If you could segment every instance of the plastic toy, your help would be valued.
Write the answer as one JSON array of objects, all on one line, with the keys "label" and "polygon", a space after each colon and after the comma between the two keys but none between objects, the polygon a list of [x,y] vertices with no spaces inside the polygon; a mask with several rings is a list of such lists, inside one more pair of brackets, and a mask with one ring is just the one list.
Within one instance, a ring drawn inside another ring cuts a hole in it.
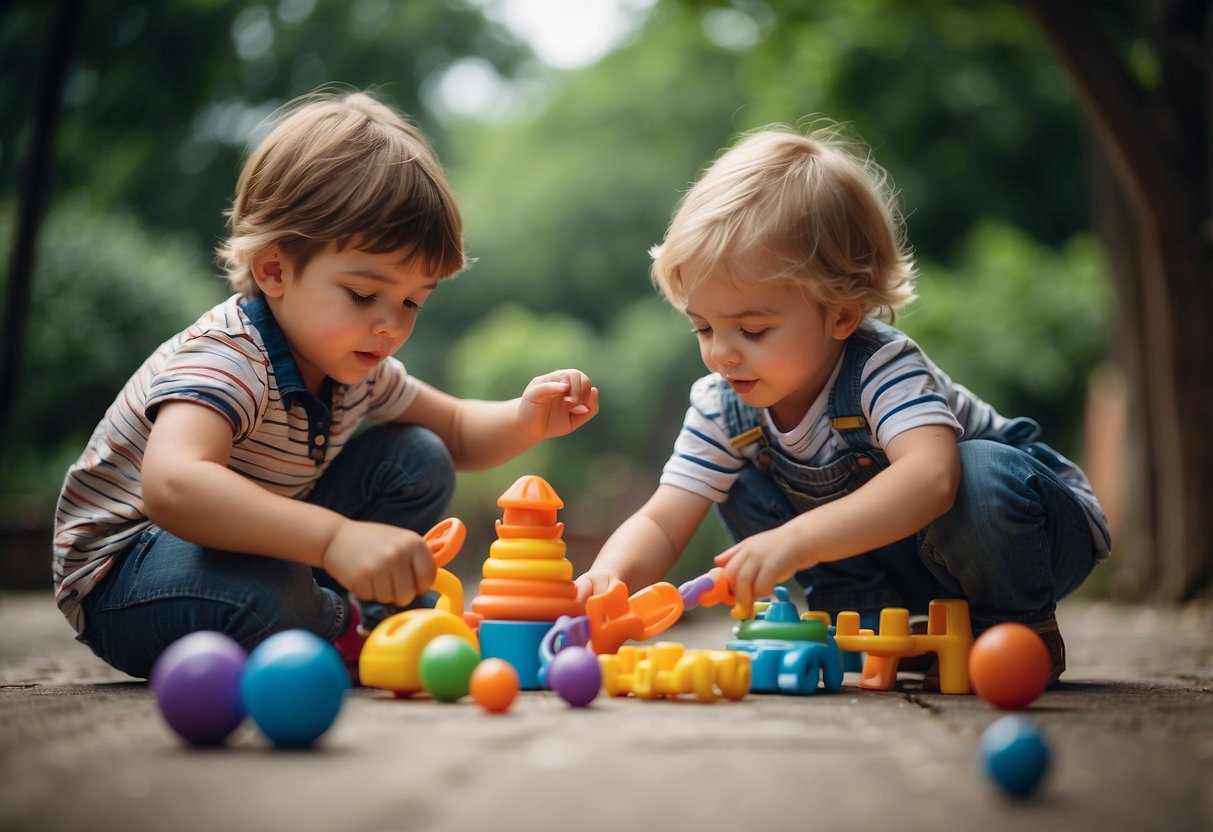
[{"label": "plastic toy", "polygon": [[246,651],[230,637],[214,631],[198,631],[177,640],[164,651],[154,664],[150,684],[162,716],[171,729],[191,744],[199,746],[220,745],[239,725],[247,715],[241,694],[241,679],[247,659]]},{"label": "plastic toy", "polygon": [[1019,709],[1029,706],[1046,687],[1050,672],[1050,658],[1047,648],[1039,635],[1025,625],[1014,622],[1006,622],[994,626],[979,636],[972,646],[969,658],[969,675],[975,692],[992,705],[1001,709]]},{"label": "plastic toy", "polygon": [[278,746],[295,747],[311,745],[330,728],[340,711],[349,682],[349,676],[342,660],[333,646],[311,632],[296,629],[276,633],[257,646],[250,654],[242,676],[241,691],[246,709],[264,735]]},{"label": "plastic toy", "polygon": [[478,618],[481,655],[487,658],[502,658],[515,666],[522,689],[541,689],[539,650],[541,641],[558,618],[583,614],[583,606],[576,598],[572,563],[566,558],[567,548],[562,538],[564,525],[557,520],[557,510],[563,507],[563,501],[542,477],[525,476],[518,479],[497,501],[504,515],[496,524],[497,540],[491,544],[489,557],[484,561],[478,596],[472,600],[471,611]]},{"label": "plastic toy", "polygon": [[886,608],[881,611],[879,634],[869,629],[860,629],[858,612],[839,612],[834,639],[840,648],[847,651],[867,653],[859,685],[864,689],[892,690],[895,686],[900,658],[920,655],[927,652],[936,652],[940,671],[940,692],[947,694],[966,694],[970,692],[968,672],[968,656],[973,640],[967,602],[961,600],[931,600],[928,609],[928,633],[920,635],[911,634],[908,609],[900,608]]},{"label": "plastic toy", "polygon": [[418,667],[420,680],[424,688],[436,701],[453,702],[468,694],[471,675],[480,662],[480,656],[476,647],[465,639],[453,634],[436,636],[421,651]]},{"label": "plastic toy", "polygon": [[756,618],[740,622],[733,628],[737,638],[726,643],[725,649],[750,653],[751,661],[751,692],[797,695],[813,695],[818,689],[818,681],[827,691],[836,692],[841,689],[844,675],[841,652],[828,631],[826,623],[814,614],[808,613],[808,619],[800,616],[785,587],[776,587],[774,602],[756,607]]},{"label": "plastic toy", "polygon": [[982,734],[980,746],[985,769],[990,779],[1009,795],[1015,797],[1026,797],[1037,789],[1048,770],[1051,756],[1049,747],[1035,723],[1026,717],[1016,716],[1006,716],[992,723]]},{"label": "plastic toy", "polygon": [[586,601],[585,610],[588,621],[592,649],[600,655],[616,652],[624,641],[649,639],[663,632],[676,622],[685,609],[685,601],[677,589],[669,582],[657,582],[629,596],[626,585],[619,582],[606,592],[593,596]]},{"label": "plastic toy", "polygon": [[486,658],[500,658],[512,664],[519,676],[521,690],[539,690],[544,686],[540,680],[541,665],[539,645],[553,624],[543,621],[511,621],[487,620],[480,623],[479,635],[482,656]]},{"label": "plastic toy", "polygon": [[509,709],[520,689],[518,673],[510,663],[502,659],[490,658],[480,662],[472,672],[469,682],[469,691],[474,701],[489,713],[502,713]]},{"label": "plastic toy", "polygon": [[435,609],[411,609],[390,616],[378,624],[367,638],[359,657],[359,677],[362,684],[390,691],[399,697],[410,695],[423,689],[418,670],[421,652],[430,641],[439,636],[448,634],[458,636],[474,647],[478,647],[477,637],[462,611],[463,599],[462,585],[454,575],[441,567],[454,557],[465,540],[466,530],[462,522],[454,518],[447,518],[424,535],[439,565],[433,588],[441,597]]},{"label": "plastic toy", "polygon": [[743,652],[720,650],[686,650],[682,644],[671,642],[659,642],[652,647],[622,646],[615,655],[599,655],[604,688],[611,697],[632,694],[641,699],[672,698],[692,692],[700,702],[714,702],[720,696],[732,700],[740,700],[749,692],[751,681],[750,655]]},{"label": "plastic toy", "polygon": [[597,657],[587,648],[579,646],[568,646],[557,653],[547,671],[547,680],[552,690],[573,707],[584,707],[596,698],[602,685],[602,676]]},{"label": "plastic toy", "polygon": [[679,587],[679,593],[684,599],[686,609],[692,609],[698,606],[713,606],[719,604],[732,605],[731,616],[736,619],[741,620],[752,618],[754,614],[754,605],[747,607],[737,603],[722,568],[716,566],[703,575],[686,582]]}]

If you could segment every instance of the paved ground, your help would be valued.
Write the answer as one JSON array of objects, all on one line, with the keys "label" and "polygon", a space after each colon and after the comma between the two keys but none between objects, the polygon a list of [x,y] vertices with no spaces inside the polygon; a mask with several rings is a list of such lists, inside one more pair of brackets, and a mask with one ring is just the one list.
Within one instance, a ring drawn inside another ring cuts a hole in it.
[{"label": "paved ground", "polygon": [[[187,749],[165,727],[145,686],[107,668],[75,641],[46,595],[0,594],[0,830],[51,832],[127,830],[316,832],[648,830],[966,830],[1017,831],[1213,830],[1213,608],[1121,607],[1088,601],[1065,604],[1058,613],[1070,652],[1065,685],[1040,697],[1028,711],[1049,738],[1055,760],[1047,783],[1028,801],[1013,802],[995,792],[976,762],[980,732],[1000,714],[975,696],[859,691],[851,673],[841,694],[797,697],[751,695],[739,703],[651,702],[600,697],[589,709],[572,710],[552,693],[526,692],[507,715],[487,716],[472,702],[393,701],[365,688],[352,692],[335,726],[312,751],[274,751],[250,725],[242,728],[224,750]],[[698,610],[665,636],[692,646],[720,646],[730,633],[727,611]]]}]

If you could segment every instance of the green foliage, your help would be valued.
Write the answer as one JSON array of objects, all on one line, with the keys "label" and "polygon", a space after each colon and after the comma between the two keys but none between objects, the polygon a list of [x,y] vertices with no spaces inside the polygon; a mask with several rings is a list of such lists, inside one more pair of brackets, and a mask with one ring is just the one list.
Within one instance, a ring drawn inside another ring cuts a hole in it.
[{"label": "green foliage", "polygon": [[[688,385],[704,371],[685,321],[656,295],[648,279],[650,246],[659,243],[680,194],[737,132],[772,122],[800,123],[817,114],[851,124],[897,181],[922,269],[921,298],[900,321],[948,373],[1012,415],[1033,415],[1062,451],[1076,449],[1085,377],[1103,357],[1109,302],[1100,253],[1088,235],[1083,131],[1065,79],[1024,10],[1001,0],[761,2],[754,0],[659,0],[632,42],[585,70],[540,73],[526,63],[528,51],[469,2],[396,3],[293,0],[251,5],[230,0],[171,0],[154,4],[115,1],[86,5],[61,123],[51,204],[82,191],[93,198],[58,207],[42,241],[19,412],[21,448],[7,447],[5,503],[18,490],[54,494],[62,472],[126,377],[156,344],[200,313],[222,289],[207,264],[250,132],[274,106],[327,80],[381,88],[430,134],[463,206],[471,270],[435,292],[401,357],[414,374],[458,395],[512,398],[536,374],[571,365],[587,370],[602,392],[602,414],[578,433],[543,445],[495,471],[462,476],[453,512],[490,530],[496,497],[522,473],[542,473],[565,498],[569,532],[600,536],[640,504],[652,488],[686,409]],[[27,151],[33,86],[51,6],[19,1],[0,16],[0,195],[12,195]],[[525,117],[498,123],[444,119],[429,107],[441,72],[466,57],[481,58],[519,89],[541,88]],[[717,524],[706,524],[687,557],[694,561],[725,545]],[[119,204],[139,220],[116,216]]]},{"label": "green foliage", "polygon": [[966,241],[957,264],[951,269],[929,263],[920,263],[919,298],[897,322],[922,345],[943,370],[1009,416],[1031,416],[1041,423],[1047,440],[1068,454],[1078,454],[1078,430],[1089,374],[1104,359],[1112,300],[1102,249],[1090,235],[1076,235],[1058,250],[1041,245],[1016,228],[989,221],[979,224]]},{"label": "green foliage", "polygon": [[[225,286],[194,245],[172,236],[150,234],[133,215],[107,215],[81,199],[60,205],[44,222],[27,326],[25,360],[14,405],[13,433],[2,453],[8,462],[0,493],[45,502],[56,494],[67,464],[83,450],[89,434],[124,383],[161,341],[183,328],[225,296]],[[9,240],[0,240],[0,256],[7,260]],[[45,453],[51,462],[42,472],[38,463]],[[13,221],[11,210],[3,213],[6,226]],[[8,474],[8,464],[21,474]]]}]

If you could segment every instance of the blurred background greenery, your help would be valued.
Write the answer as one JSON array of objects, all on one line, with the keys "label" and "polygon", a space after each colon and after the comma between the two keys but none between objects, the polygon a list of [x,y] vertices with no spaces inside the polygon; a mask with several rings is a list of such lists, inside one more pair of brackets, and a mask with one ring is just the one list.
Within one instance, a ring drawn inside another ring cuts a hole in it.
[{"label": "blurred background greenery", "polygon": [[[822,116],[852,125],[897,182],[921,269],[920,298],[899,321],[951,375],[1010,415],[1034,415],[1055,447],[1080,459],[1085,382],[1105,359],[1112,304],[1103,249],[1091,234],[1086,133],[1065,77],[1027,13],[1008,0],[767,0],[616,0],[611,4],[484,0],[394,3],[387,0],[163,0],[84,3],[66,82],[14,413],[0,449],[0,528],[34,530],[46,539],[62,474],[123,382],[149,351],[225,294],[211,258],[240,163],[262,118],[282,102],[327,81],[372,88],[410,114],[432,138],[463,206],[471,269],[434,294],[401,357],[413,373],[461,397],[512,397],[535,374],[560,366],[583,367],[601,388],[602,413],[584,429],[491,472],[462,476],[454,509],[472,531],[464,567],[478,565],[491,537],[497,497],[519,474],[540,473],[561,493],[572,556],[586,566],[597,542],[650,493],[679,426],[690,382],[704,371],[686,324],[659,299],[648,281],[648,247],[659,241],[678,198],[702,167],[739,131],[773,122],[803,123]],[[36,88],[31,80],[45,51],[53,4],[16,1],[0,9],[0,252],[8,263],[21,169],[29,152]],[[1150,55],[1130,38],[1130,0],[1101,3],[1101,14],[1143,77],[1151,73]],[[684,558],[679,574],[699,572],[725,539],[710,523]],[[535,30],[571,13],[573,24],[537,41]]]}]

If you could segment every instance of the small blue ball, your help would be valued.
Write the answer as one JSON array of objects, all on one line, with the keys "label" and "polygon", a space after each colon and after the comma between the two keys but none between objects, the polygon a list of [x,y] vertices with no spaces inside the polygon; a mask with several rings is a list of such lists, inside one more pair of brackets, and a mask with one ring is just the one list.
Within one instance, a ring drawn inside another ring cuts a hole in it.
[{"label": "small blue ball", "polygon": [[331,727],[339,712],[349,685],[349,675],[336,649],[326,641],[310,632],[298,629],[280,632],[263,641],[250,654],[243,674],[241,690],[246,709],[261,730],[275,745],[289,747],[307,746],[313,743]]},{"label": "small blue ball", "polygon": [[1020,716],[1006,716],[992,723],[983,733],[981,740],[981,751],[987,773],[992,780],[1008,794],[1017,797],[1024,797],[1034,792],[1045,776],[1050,762],[1050,752],[1049,747],[1035,723],[1030,719]]}]

